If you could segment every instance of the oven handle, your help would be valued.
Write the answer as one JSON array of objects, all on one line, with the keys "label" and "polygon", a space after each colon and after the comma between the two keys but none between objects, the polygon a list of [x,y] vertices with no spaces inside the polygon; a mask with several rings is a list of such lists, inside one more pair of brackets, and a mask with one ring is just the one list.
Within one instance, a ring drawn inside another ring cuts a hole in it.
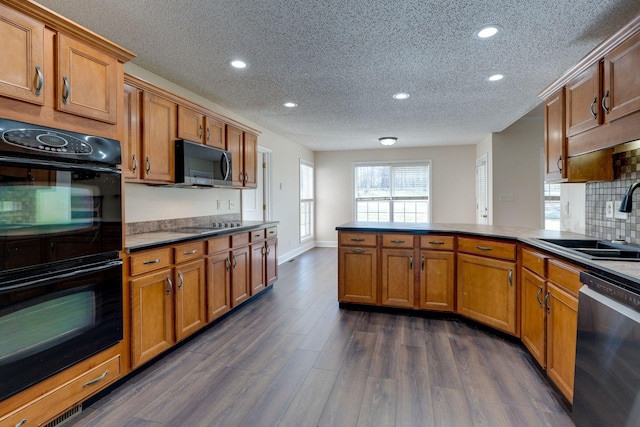
[{"label": "oven handle", "polygon": [[66,162],[60,162],[37,159],[30,159],[15,157],[8,157],[0,156],[0,164],[9,165],[9,166],[14,165],[34,167],[42,166],[55,169],[59,169],[73,171],[90,171],[110,173],[122,173],[119,169],[115,168],[84,164],[80,165]]},{"label": "oven handle", "polygon": [[44,277],[40,277],[34,280],[22,281],[21,282],[4,286],[0,286],[0,292],[3,292],[18,289],[31,287],[37,285],[43,285],[52,282],[58,281],[61,279],[71,278],[106,270],[119,266],[123,264],[122,260],[118,260],[107,261],[106,263],[95,264],[89,267],[51,276],[47,275]]}]

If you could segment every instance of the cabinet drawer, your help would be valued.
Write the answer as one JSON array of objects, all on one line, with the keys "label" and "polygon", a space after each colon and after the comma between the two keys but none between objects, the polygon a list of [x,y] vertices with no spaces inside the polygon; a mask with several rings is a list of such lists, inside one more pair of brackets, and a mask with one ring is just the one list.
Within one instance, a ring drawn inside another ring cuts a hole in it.
[{"label": "cabinet drawer", "polygon": [[489,240],[459,237],[458,240],[458,251],[485,256],[510,260],[516,260],[516,245],[512,243],[500,242]]},{"label": "cabinet drawer", "polygon": [[239,233],[237,234],[233,234],[231,237],[232,247],[236,247],[248,244],[249,243],[249,239],[250,233]]},{"label": "cabinet drawer", "polygon": [[204,246],[204,242],[201,241],[182,245],[174,247],[174,258],[176,264],[202,257],[204,254],[203,248]]},{"label": "cabinet drawer", "polygon": [[546,279],[547,261],[548,257],[544,254],[524,248],[522,250],[522,266],[541,277]]},{"label": "cabinet drawer", "polygon": [[420,247],[435,250],[453,250],[454,246],[455,236],[428,235],[420,237]]},{"label": "cabinet drawer", "polygon": [[79,402],[118,379],[121,375],[120,354],[114,357],[42,396],[4,419],[0,419],[0,425],[14,426],[19,425],[40,425],[56,415],[75,405]]},{"label": "cabinet drawer", "polygon": [[254,230],[250,232],[250,242],[254,242],[265,239],[266,230],[264,229],[260,229],[262,230]]},{"label": "cabinet drawer", "polygon": [[230,243],[229,236],[223,236],[214,238],[208,240],[207,245],[207,254],[211,254],[222,251],[228,250],[230,247]]},{"label": "cabinet drawer", "polygon": [[579,290],[582,286],[580,279],[580,272],[585,271],[573,265],[569,264],[553,259],[549,259],[548,264],[548,280],[552,282],[577,296]]},{"label": "cabinet drawer", "polygon": [[145,252],[139,254],[131,255],[130,259],[131,271],[131,276],[133,276],[141,274],[166,267],[171,265],[171,247],[162,249]]},{"label": "cabinet drawer", "polygon": [[414,235],[410,234],[382,234],[382,243],[383,247],[392,248],[413,248]]},{"label": "cabinet drawer", "polygon": [[271,227],[266,230],[266,238],[268,239],[273,238],[277,236],[277,227]]},{"label": "cabinet drawer", "polygon": [[339,244],[349,246],[369,246],[373,247],[376,246],[376,233],[363,233],[343,232],[339,232]]}]

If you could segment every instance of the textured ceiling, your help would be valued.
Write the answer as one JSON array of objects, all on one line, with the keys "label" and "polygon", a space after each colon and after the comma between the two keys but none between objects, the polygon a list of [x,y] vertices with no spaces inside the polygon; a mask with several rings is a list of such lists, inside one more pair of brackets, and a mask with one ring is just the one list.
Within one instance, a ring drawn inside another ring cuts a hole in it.
[{"label": "textured ceiling", "polygon": [[[476,0],[160,0],[41,0],[40,3],[138,54],[134,63],[315,151],[351,149],[380,148],[376,138],[389,135],[399,137],[397,147],[474,144],[491,132],[500,132],[540,103],[536,95],[571,67],[600,42],[640,11],[639,0],[496,0],[491,2]],[[502,25],[503,31],[489,41],[472,38],[474,31],[490,23]],[[239,57],[250,65],[242,72],[230,68],[228,62]],[[409,100],[397,101],[391,96],[398,91],[411,93]],[[506,75],[500,82],[490,82],[486,79],[497,72]],[[281,105],[289,100],[300,106],[290,110]]]}]

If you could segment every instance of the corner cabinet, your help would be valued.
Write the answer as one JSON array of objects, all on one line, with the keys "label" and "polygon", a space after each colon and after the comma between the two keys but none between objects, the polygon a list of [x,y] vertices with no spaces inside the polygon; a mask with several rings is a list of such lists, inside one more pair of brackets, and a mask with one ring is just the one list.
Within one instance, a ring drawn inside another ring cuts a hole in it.
[{"label": "corner cabinet", "polygon": [[518,331],[516,297],[517,293],[516,244],[482,239],[475,239],[460,237],[458,241],[457,272],[457,309],[460,314],[510,334],[517,335]]}]

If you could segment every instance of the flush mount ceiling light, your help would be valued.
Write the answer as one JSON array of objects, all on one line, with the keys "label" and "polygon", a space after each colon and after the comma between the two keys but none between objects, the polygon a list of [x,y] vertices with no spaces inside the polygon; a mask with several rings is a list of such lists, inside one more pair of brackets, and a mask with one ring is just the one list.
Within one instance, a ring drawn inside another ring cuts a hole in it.
[{"label": "flush mount ceiling light", "polygon": [[234,60],[232,61],[231,62],[231,66],[238,69],[243,69],[247,67],[247,65],[244,61],[238,60]]},{"label": "flush mount ceiling light", "polygon": [[396,137],[383,137],[379,138],[379,140],[380,143],[385,146],[389,146],[394,145],[397,141],[398,138]]},{"label": "flush mount ceiling light", "polygon": [[290,108],[294,108],[298,106],[298,104],[293,102],[286,102],[282,105],[285,107]]},{"label": "flush mount ceiling light", "polygon": [[496,74],[491,76],[487,79],[490,81],[498,81],[504,78],[504,75],[500,74]]},{"label": "flush mount ceiling light", "polygon": [[482,27],[475,32],[474,31],[473,37],[477,39],[487,39],[492,37],[502,30],[501,26],[494,24],[486,25]]},{"label": "flush mount ceiling light", "polygon": [[401,92],[393,95],[393,98],[397,100],[404,100],[409,98],[410,96],[410,94]]}]

